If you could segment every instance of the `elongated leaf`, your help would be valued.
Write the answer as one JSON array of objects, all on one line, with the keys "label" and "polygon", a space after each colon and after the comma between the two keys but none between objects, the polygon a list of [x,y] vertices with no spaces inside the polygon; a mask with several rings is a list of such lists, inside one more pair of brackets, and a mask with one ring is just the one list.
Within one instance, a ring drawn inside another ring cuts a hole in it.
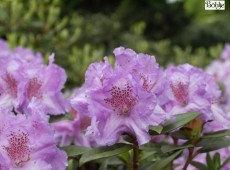
[{"label": "elongated leaf", "polygon": [[205,165],[201,163],[196,161],[192,161],[191,164],[199,170],[209,170]]},{"label": "elongated leaf", "polygon": [[122,153],[127,152],[132,149],[132,145],[121,143],[119,143],[112,146],[102,147],[92,149],[89,151],[83,154],[79,162],[80,162],[80,166],[87,162],[98,159],[103,158],[105,158],[117,155]]},{"label": "elongated leaf", "polygon": [[175,159],[178,155],[182,153],[182,150],[180,150],[176,152],[171,155],[156,162],[145,168],[145,170],[162,170],[166,167],[167,167],[170,162]]},{"label": "elongated leaf", "polygon": [[105,160],[105,161],[101,163],[99,170],[107,170],[108,160]]},{"label": "elongated leaf", "polygon": [[176,145],[165,145],[161,147],[162,152],[165,153],[177,150],[181,150],[182,149],[193,147],[193,145],[191,144],[187,144],[189,145],[180,145],[182,146]]},{"label": "elongated leaf", "polygon": [[220,137],[216,138],[201,138],[201,139],[197,144],[197,146],[202,147],[199,151],[201,153],[208,152],[216,150],[230,146],[230,139],[229,139],[225,137]]},{"label": "elongated leaf", "polygon": [[73,170],[77,168],[77,161],[74,159],[70,159],[68,162],[68,166],[67,170]]},{"label": "elongated leaf", "polygon": [[66,113],[68,114],[58,115],[50,115],[49,123],[52,123],[63,120],[72,120],[73,118],[70,114]]},{"label": "elongated leaf", "polygon": [[149,143],[145,144],[141,146],[140,145],[140,150],[147,151],[148,152],[153,151],[157,152],[161,152],[161,144],[153,143]]},{"label": "elongated leaf", "polygon": [[215,170],[219,170],[221,168],[219,168],[221,165],[221,158],[219,153],[215,153],[214,157],[213,155],[213,160],[214,168]]},{"label": "elongated leaf", "polygon": [[209,153],[207,153],[206,158],[206,162],[208,166],[208,169],[213,170],[214,168],[214,163]]},{"label": "elongated leaf", "polygon": [[89,151],[91,149],[89,148],[83,147],[72,145],[68,146],[62,147],[59,148],[63,150],[67,153],[68,156],[72,157],[73,156],[77,156]]},{"label": "elongated leaf", "polygon": [[213,138],[220,137],[229,136],[230,134],[230,130],[222,130],[220,131],[219,131],[211,133],[203,134],[205,135],[201,138]]},{"label": "elongated leaf", "polygon": [[184,130],[180,130],[170,133],[171,136],[176,139],[188,139],[188,135],[186,134]]},{"label": "elongated leaf", "polygon": [[162,131],[163,130],[163,126],[151,126],[149,130],[149,133],[152,135],[159,135]]},{"label": "elongated leaf", "polygon": [[163,127],[163,129],[161,133],[163,134],[169,132],[178,128],[184,125],[194,119],[200,115],[200,113],[196,112],[190,112],[186,113],[175,115],[175,120],[170,121],[166,122],[166,123]]}]

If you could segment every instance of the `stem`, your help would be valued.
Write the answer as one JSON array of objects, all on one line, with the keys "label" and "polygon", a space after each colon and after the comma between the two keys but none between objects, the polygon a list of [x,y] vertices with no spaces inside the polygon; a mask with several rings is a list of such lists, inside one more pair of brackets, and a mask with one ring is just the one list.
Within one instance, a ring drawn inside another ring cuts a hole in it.
[{"label": "stem", "polygon": [[138,170],[139,168],[139,146],[137,141],[136,138],[133,142],[133,170]]},{"label": "stem", "polygon": [[189,154],[186,162],[182,170],[186,170],[190,163],[194,157],[193,154],[194,148],[192,147],[193,148],[189,148]]}]

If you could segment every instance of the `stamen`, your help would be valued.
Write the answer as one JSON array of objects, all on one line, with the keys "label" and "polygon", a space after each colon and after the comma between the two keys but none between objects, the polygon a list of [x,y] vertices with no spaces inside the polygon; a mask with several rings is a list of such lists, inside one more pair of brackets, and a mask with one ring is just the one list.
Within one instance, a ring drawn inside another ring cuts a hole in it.
[{"label": "stamen", "polygon": [[176,83],[171,83],[170,85],[175,98],[182,104],[185,105],[187,105],[188,101],[188,85],[181,82],[174,82]]},{"label": "stamen", "polygon": [[131,112],[130,111],[135,104],[137,100],[137,98],[133,96],[133,90],[131,86],[127,84],[122,88],[117,86],[113,86],[111,90],[110,89],[111,95],[113,97],[104,99],[104,100],[106,103],[111,105],[114,109],[114,111],[119,110],[119,113],[117,113],[123,115],[127,115]]},{"label": "stamen", "polygon": [[20,165],[24,162],[26,162],[30,159],[29,157],[30,151],[28,145],[29,139],[27,134],[19,130],[17,131],[19,132],[11,132],[8,139],[9,143],[9,146],[5,147],[4,145],[3,149],[5,149],[8,154],[8,155],[12,161],[13,161],[16,166],[22,166]]}]

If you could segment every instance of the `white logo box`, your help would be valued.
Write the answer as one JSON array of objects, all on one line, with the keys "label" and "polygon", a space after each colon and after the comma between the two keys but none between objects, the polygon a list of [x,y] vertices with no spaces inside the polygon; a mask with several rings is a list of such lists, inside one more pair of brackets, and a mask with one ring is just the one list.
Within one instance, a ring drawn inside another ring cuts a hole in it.
[{"label": "white logo box", "polygon": [[217,0],[219,1],[215,0],[205,0],[205,10],[225,10],[225,0]]}]

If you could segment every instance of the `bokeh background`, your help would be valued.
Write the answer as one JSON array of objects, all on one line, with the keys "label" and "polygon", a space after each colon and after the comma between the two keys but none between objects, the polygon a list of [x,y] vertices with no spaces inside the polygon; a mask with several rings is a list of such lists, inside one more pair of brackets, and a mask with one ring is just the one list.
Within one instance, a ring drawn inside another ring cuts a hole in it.
[{"label": "bokeh background", "polygon": [[[189,63],[199,67],[204,67],[209,64],[213,60],[219,58],[225,43],[230,42],[230,0],[225,0],[225,11],[204,11],[204,0],[100,0],[0,0],[0,37],[7,40],[12,48],[19,46],[31,48],[35,51],[39,51],[45,56],[46,63],[49,55],[53,52],[56,54],[56,63],[66,69],[68,75],[67,88],[72,88],[83,84],[85,71],[90,63],[102,60],[104,56],[112,55],[113,48],[120,46],[131,48],[138,52],[148,53],[156,56],[157,60],[161,65]],[[114,58],[110,57],[111,61]]]}]

